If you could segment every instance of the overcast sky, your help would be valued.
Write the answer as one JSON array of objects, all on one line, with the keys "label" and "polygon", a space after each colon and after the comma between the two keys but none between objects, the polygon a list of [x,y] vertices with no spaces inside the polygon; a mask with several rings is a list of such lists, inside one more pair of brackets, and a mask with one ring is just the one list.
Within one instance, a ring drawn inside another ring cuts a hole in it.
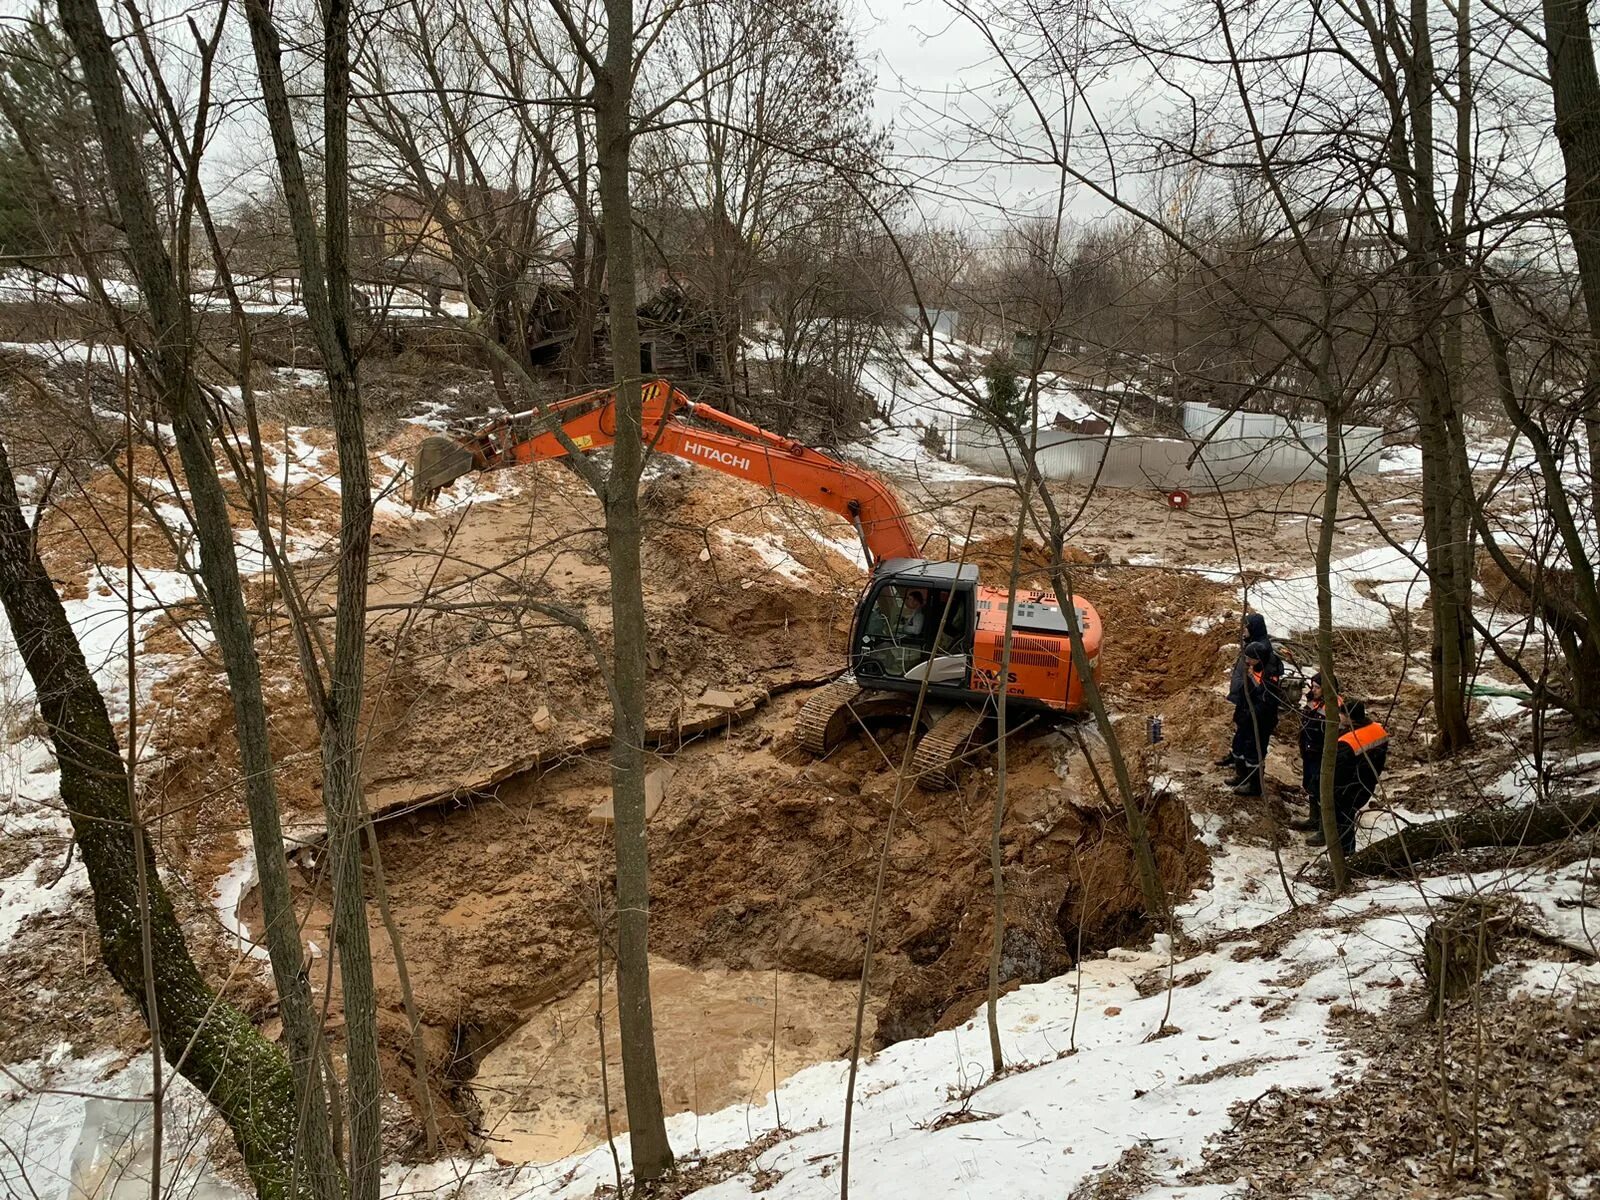
[{"label": "overcast sky", "polygon": [[[1055,170],[997,163],[993,145],[965,152],[966,166],[951,170],[940,165],[964,139],[960,131],[964,126],[1002,124],[1015,136],[1027,136],[1032,117],[1001,121],[999,114],[1007,93],[998,64],[979,30],[943,0],[855,0],[861,52],[876,67],[878,116],[895,129],[896,166],[921,182],[916,190],[918,209],[926,219],[981,230],[993,230],[1028,211],[1053,211],[1060,181]],[[1086,189],[1069,187],[1066,200],[1068,214],[1081,219],[1105,213],[1109,206]],[[1101,85],[1099,95],[1110,98],[1117,89]]]},{"label": "overcast sky", "polygon": [[[999,229],[1023,212],[1052,210],[1059,182],[1054,171],[1013,165],[990,144],[978,154],[962,150],[962,125],[1028,130],[1032,119],[1014,123],[996,119],[996,105],[1003,99],[1002,77],[980,32],[943,0],[849,0],[860,50],[877,77],[877,118],[893,129],[895,169],[913,182],[914,205],[923,220],[981,230]],[[206,165],[208,185],[224,195],[255,191],[264,185],[265,156],[256,121],[236,109],[221,117]],[[1084,188],[1068,194],[1068,212],[1081,218],[1105,211],[1106,206]],[[0,20],[22,16],[36,9],[37,0],[0,0]],[[250,85],[243,66],[236,78],[218,80],[219,92],[236,94]],[[189,7],[186,0],[146,0],[142,7],[159,11]],[[965,161],[950,166],[953,155]]]}]

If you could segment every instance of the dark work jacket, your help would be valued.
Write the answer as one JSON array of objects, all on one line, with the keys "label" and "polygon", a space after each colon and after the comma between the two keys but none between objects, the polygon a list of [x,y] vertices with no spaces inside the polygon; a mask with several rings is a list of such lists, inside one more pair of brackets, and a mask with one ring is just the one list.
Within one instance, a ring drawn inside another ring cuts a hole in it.
[{"label": "dark work jacket", "polygon": [[1246,666],[1244,683],[1239,697],[1235,703],[1235,723],[1242,728],[1259,728],[1263,737],[1275,730],[1281,712],[1281,697],[1282,663],[1274,653],[1268,664],[1259,669],[1253,670]]},{"label": "dark work jacket", "polygon": [[1326,721],[1325,701],[1314,701],[1308,699],[1300,710],[1301,722],[1299,736],[1299,747],[1305,769],[1309,773],[1320,769],[1323,756]]},{"label": "dark work jacket", "polygon": [[1245,633],[1241,640],[1240,647],[1231,675],[1227,700],[1237,706],[1241,699],[1247,667],[1245,655],[1246,648],[1254,642],[1263,642],[1272,645],[1271,640],[1267,632],[1265,617],[1258,613],[1250,613],[1244,619]]},{"label": "dark work jacket", "polygon": [[1345,733],[1339,738],[1334,775],[1335,800],[1339,806],[1347,811],[1357,811],[1371,800],[1387,760],[1388,736],[1383,727],[1374,721]]}]

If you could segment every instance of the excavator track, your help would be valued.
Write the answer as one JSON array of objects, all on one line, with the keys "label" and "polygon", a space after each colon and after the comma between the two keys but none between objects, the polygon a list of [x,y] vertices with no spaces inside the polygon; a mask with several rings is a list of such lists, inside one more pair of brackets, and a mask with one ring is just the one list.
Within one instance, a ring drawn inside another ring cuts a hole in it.
[{"label": "excavator track", "polygon": [[923,736],[916,746],[912,761],[914,777],[924,791],[939,791],[955,786],[960,771],[965,764],[962,757],[984,718],[979,709],[958,706],[941,716]]},{"label": "excavator track", "polygon": [[863,688],[849,675],[820,687],[808,697],[802,708],[797,727],[799,744],[806,752],[819,757],[826,755],[855,727],[865,718],[889,716],[909,711],[907,699],[899,693]]}]

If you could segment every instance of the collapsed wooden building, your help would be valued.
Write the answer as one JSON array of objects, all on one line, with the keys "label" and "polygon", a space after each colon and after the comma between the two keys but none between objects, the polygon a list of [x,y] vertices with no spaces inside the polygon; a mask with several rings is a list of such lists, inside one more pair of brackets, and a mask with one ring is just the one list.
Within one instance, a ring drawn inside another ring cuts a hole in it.
[{"label": "collapsed wooden building", "polygon": [[[727,384],[721,356],[716,352],[717,338],[716,324],[710,312],[687,297],[678,287],[662,287],[638,308],[641,374],[660,375],[680,384]],[[543,280],[524,286],[522,297],[526,342],[531,363],[536,366],[572,366],[574,353],[582,354],[585,360],[580,369],[596,378],[607,377],[611,368],[607,301],[603,296],[599,306],[587,305],[578,289],[563,283]],[[579,337],[587,325],[588,338]]]}]

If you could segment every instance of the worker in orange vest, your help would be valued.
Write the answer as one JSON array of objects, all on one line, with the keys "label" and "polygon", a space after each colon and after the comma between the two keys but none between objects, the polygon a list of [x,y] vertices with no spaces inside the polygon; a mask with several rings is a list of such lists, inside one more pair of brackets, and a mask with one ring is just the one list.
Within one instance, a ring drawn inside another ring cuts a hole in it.
[{"label": "worker in orange vest", "polygon": [[[1362,701],[1352,701],[1339,708],[1339,720],[1342,733],[1338,741],[1334,773],[1334,803],[1337,829],[1345,855],[1353,854],[1355,847],[1355,833],[1359,812],[1372,798],[1387,760],[1389,735],[1379,723],[1368,718]],[[1307,840],[1312,845],[1326,845],[1320,829]]]}]

